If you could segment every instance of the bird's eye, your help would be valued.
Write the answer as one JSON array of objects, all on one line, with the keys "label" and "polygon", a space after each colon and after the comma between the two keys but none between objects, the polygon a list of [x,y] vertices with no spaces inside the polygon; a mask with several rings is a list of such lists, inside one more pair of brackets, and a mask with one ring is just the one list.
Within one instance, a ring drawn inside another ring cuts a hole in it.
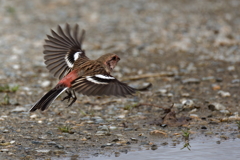
[{"label": "bird's eye", "polygon": [[115,56],[111,58],[113,59],[111,60],[116,60],[116,56]]}]

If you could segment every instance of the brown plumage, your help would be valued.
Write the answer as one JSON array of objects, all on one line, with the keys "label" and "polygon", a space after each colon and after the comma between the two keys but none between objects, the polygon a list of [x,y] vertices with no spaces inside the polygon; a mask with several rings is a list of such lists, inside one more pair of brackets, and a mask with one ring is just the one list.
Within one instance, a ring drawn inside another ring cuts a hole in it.
[{"label": "brown plumage", "polygon": [[30,110],[30,113],[38,109],[45,110],[59,95],[65,91],[68,95],[62,100],[68,99],[69,101],[72,97],[72,102],[68,105],[71,106],[76,100],[75,91],[82,94],[90,96],[101,95],[125,96],[135,93],[135,89],[131,87],[126,84],[119,81],[110,74],[120,59],[116,54],[110,53],[103,55],[95,60],[90,60],[85,54],[85,52],[82,48],[82,44],[84,37],[85,33],[84,29],[79,37],[78,30],[78,25],[76,25],[72,31],[70,27],[67,23],[64,31],[59,25],[56,33],[55,31],[51,30],[53,36],[47,35],[46,43],[44,46],[44,57],[47,68],[54,76],[60,79],[60,80],[56,86],[42,97]]}]

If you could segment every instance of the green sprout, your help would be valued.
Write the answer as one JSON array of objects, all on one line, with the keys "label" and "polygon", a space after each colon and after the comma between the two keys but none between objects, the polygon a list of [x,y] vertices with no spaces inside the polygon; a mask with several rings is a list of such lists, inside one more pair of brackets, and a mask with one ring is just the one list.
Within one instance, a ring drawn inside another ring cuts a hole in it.
[{"label": "green sprout", "polygon": [[63,127],[58,127],[58,129],[62,132],[66,133],[70,133],[70,134],[74,132],[70,130],[72,130],[73,129],[69,126],[61,126]]},{"label": "green sprout", "polygon": [[19,85],[13,85],[13,86],[6,84],[8,85],[4,85],[0,86],[0,92],[15,92],[19,89]]},{"label": "green sprout", "polygon": [[181,149],[181,150],[185,148],[188,148],[186,149],[191,150],[190,147],[191,147],[189,142],[190,141],[186,142],[182,148]]},{"label": "green sprout", "polygon": [[188,128],[187,130],[182,130],[183,134],[182,132],[182,136],[183,136],[185,140],[189,140],[190,133]]},{"label": "green sprout", "polygon": [[189,142],[190,132],[189,130],[191,129],[186,129],[188,130],[182,130],[182,135],[185,140],[185,144],[184,145],[181,149],[181,150],[185,148],[189,149],[187,150],[191,150],[190,147],[191,147]]},{"label": "green sprout", "polygon": [[133,108],[138,106],[139,105],[135,103],[133,104],[129,104],[125,105],[123,109],[125,110],[129,110],[133,109]]},{"label": "green sprout", "polygon": [[3,100],[4,101],[0,102],[1,105],[6,105],[10,104],[10,99],[8,94],[6,93],[3,98]]}]

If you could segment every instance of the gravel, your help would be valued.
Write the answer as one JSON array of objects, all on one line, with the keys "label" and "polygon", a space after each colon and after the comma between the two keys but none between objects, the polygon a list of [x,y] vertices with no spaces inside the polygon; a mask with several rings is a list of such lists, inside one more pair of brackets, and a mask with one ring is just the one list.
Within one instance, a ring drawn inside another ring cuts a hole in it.
[{"label": "gravel", "polygon": [[[2,0],[0,8],[0,33],[1,37],[0,42],[0,105],[0,152],[3,159],[45,159],[53,157],[65,157],[69,158],[88,157],[114,153],[118,157],[120,152],[127,153],[141,148],[156,150],[163,144],[169,145],[167,139],[176,140],[176,145],[182,141],[182,131],[184,127],[189,128],[194,139],[200,134],[217,137],[225,140],[238,137],[232,133],[238,130],[240,96],[240,52],[239,48],[240,40],[240,21],[239,10],[240,4],[238,0],[202,1],[193,0],[167,1],[152,0],[147,2],[142,0],[123,1],[112,1],[108,0],[92,1],[80,0],[72,2],[63,0],[55,1],[25,1],[21,0],[11,1]],[[27,113],[32,105],[58,81],[49,74],[45,66],[42,53],[44,41],[51,28],[56,29],[58,24],[63,25],[67,23],[72,24],[78,23],[82,29],[86,29],[86,37],[83,47],[90,58],[94,59],[105,53],[112,52],[116,53],[122,58],[112,75],[135,87],[140,88],[151,83],[152,87],[149,91],[139,92],[133,96],[124,98],[114,97],[88,97],[78,94],[78,101],[71,107],[66,107],[67,103],[58,98],[45,112]],[[220,138],[219,132],[224,133]]]}]

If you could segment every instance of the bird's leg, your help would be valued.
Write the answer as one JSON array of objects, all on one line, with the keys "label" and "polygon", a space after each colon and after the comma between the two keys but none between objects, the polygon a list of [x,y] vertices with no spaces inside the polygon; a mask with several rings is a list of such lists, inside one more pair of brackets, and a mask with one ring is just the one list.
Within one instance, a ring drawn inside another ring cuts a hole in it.
[{"label": "bird's leg", "polygon": [[74,90],[73,89],[71,94],[72,102],[67,106],[70,107],[77,99],[77,98]]},{"label": "bird's leg", "polygon": [[72,95],[71,91],[65,91],[67,94],[68,95],[61,100],[63,101],[67,99],[68,101],[69,102],[71,98],[74,98]]}]

